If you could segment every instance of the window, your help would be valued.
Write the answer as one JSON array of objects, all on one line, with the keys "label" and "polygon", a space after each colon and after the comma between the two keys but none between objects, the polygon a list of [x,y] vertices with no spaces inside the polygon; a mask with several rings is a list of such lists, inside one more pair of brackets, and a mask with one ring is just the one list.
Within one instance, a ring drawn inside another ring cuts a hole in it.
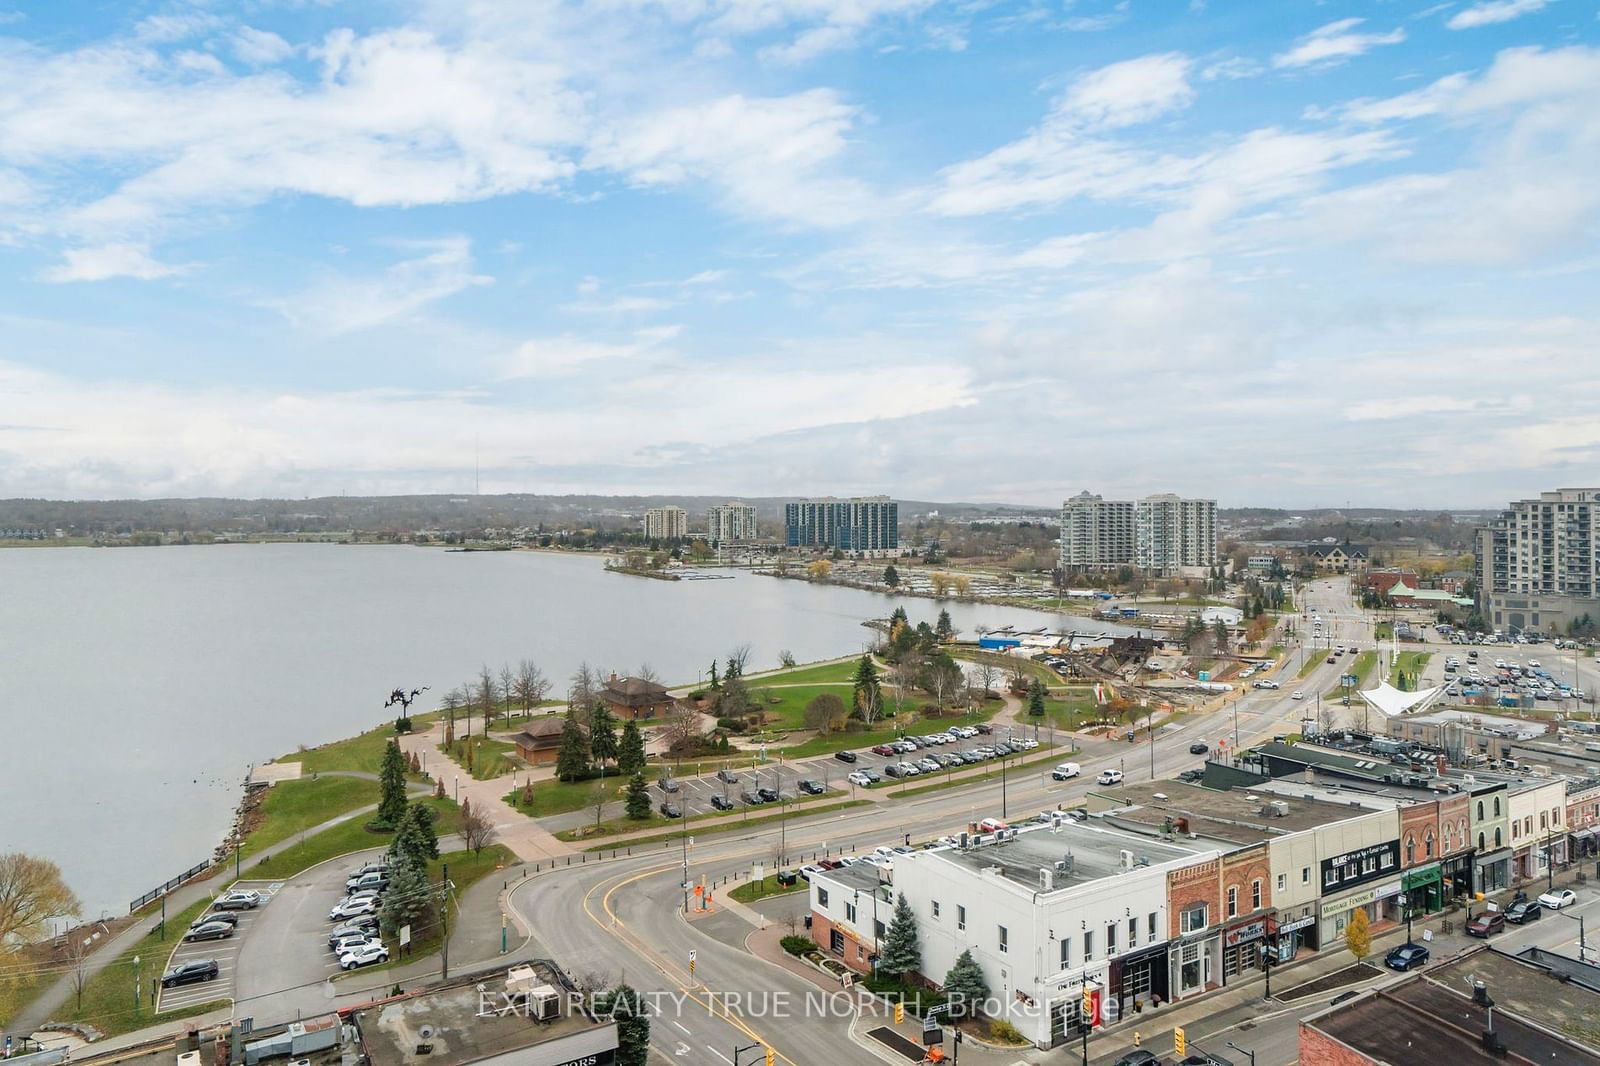
[{"label": "window", "polygon": [[1085,964],[1093,960],[1094,955],[1094,937],[1092,931],[1086,931],[1083,935],[1083,960]]},{"label": "window", "polygon": [[1477,804],[1477,817],[1481,822],[1485,817],[1485,810],[1483,801],[1479,800]]},{"label": "window", "polygon": [[1059,945],[1059,965],[1062,970],[1070,968],[1070,936],[1061,938]]},{"label": "window", "polygon": [[1543,831],[1548,829],[1548,815],[1542,811],[1540,813],[1540,829]]},{"label": "window", "polygon": [[1281,893],[1286,891],[1287,878],[1285,874],[1281,873],[1277,875],[1276,882],[1276,890]]},{"label": "window", "polygon": [[1198,903],[1185,908],[1180,915],[1180,931],[1186,934],[1204,929],[1208,925],[1206,904]]},{"label": "window", "polygon": [[1331,867],[1324,873],[1324,888],[1332,887],[1337,884],[1339,877],[1339,867]]},{"label": "window", "polygon": [[1434,856],[1434,837],[1431,829],[1426,832],[1424,840],[1424,848],[1425,858],[1430,859]]},{"label": "window", "polygon": [[818,887],[817,894],[819,908],[827,908],[829,904],[829,894],[826,888]]},{"label": "window", "polygon": [[1156,943],[1158,936],[1158,916],[1156,912],[1150,912],[1148,916],[1147,931],[1147,938],[1150,943]]},{"label": "window", "polygon": [[997,927],[998,931],[998,949],[1000,953],[1008,953],[1008,931],[1006,927],[1002,925]]},{"label": "window", "polygon": [[1513,842],[1519,839],[1520,831],[1520,823],[1515,821],[1511,822],[1511,838]]},{"label": "window", "polygon": [[1227,890],[1227,916],[1231,918],[1237,916],[1238,912],[1237,904],[1238,900],[1238,891],[1237,886],[1229,886]]},{"label": "window", "polygon": [[1405,844],[1405,861],[1408,866],[1414,863],[1415,849],[1415,839],[1413,835],[1408,834]]},{"label": "window", "polygon": [[1262,879],[1255,879],[1252,883],[1252,910],[1258,910],[1262,908]]},{"label": "window", "polygon": [[883,921],[879,920],[875,920],[875,939],[882,941],[886,933],[886,927]]},{"label": "window", "polygon": [[1117,949],[1117,924],[1113,922],[1106,926],[1106,947],[1108,956],[1116,955]]},{"label": "window", "polygon": [[1302,868],[1302,884],[1304,885],[1309,884],[1309,878],[1310,868],[1308,866]]},{"label": "window", "polygon": [[1502,846],[1502,833],[1501,829],[1497,827],[1494,831],[1494,844],[1497,849]]},{"label": "window", "polygon": [[1478,835],[1478,851],[1486,850],[1486,840],[1484,832],[1480,832]]},{"label": "window", "polygon": [[939,918],[941,913],[940,903],[936,900],[931,901],[932,916],[935,920]]},{"label": "window", "polygon": [[957,926],[958,930],[965,930],[966,926],[966,909],[964,905],[958,905],[957,910]]},{"label": "window", "polygon": [[1494,817],[1498,818],[1501,814],[1501,807],[1500,798],[1497,796],[1493,798],[1492,804]]},{"label": "window", "polygon": [[845,913],[846,921],[852,924],[856,923],[857,913],[857,907],[852,903],[845,903]]},{"label": "window", "polygon": [[1130,917],[1127,922],[1128,930],[1128,938],[1127,945],[1130,949],[1136,947],[1138,942],[1138,922],[1136,918]]}]

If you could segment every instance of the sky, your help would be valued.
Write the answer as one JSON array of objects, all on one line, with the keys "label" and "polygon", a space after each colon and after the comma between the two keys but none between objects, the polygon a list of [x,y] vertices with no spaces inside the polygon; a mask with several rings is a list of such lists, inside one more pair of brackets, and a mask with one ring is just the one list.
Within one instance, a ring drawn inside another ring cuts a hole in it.
[{"label": "sky", "polygon": [[857,494],[1052,505],[1085,488],[1113,496],[1172,490],[1239,506],[1493,506],[1561,485],[1600,483],[1600,22],[1594,0],[1466,0],[1446,3],[1261,0],[586,0],[0,2],[0,495],[66,498],[491,492]]}]

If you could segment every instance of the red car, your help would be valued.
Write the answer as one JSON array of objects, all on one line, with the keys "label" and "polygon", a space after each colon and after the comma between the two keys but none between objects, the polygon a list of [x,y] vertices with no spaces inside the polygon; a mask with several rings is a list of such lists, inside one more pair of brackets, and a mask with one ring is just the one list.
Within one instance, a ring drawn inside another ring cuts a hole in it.
[{"label": "red car", "polygon": [[897,749],[885,744],[875,745],[871,750],[875,753],[882,756],[891,756],[897,754]]}]

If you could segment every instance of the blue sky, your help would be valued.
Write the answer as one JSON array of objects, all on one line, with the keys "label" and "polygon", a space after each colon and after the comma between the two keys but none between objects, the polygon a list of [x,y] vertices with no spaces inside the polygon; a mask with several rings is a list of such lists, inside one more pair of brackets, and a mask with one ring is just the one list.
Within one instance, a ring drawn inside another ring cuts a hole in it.
[{"label": "blue sky", "polygon": [[596,0],[590,3],[197,1],[0,5],[0,480],[0,494],[62,497],[462,492],[480,455],[484,492],[888,493],[904,497],[1053,503],[1085,486],[1109,493],[1180,490],[1238,505],[1490,505],[1560,483],[1594,483],[1600,439],[1597,222],[1600,218],[1600,26],[1592,0],[1485,0],[1453,3],[1088,0],[1034,4],[905,0]]}]

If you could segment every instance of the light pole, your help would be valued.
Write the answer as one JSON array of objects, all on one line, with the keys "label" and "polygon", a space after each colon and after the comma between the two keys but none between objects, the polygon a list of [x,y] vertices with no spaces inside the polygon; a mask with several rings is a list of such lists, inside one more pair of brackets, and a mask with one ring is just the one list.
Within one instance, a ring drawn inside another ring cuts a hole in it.
[{"label": "light pole", "polygon": [[683,892],[683,907],[686,914],[690,912],[689,897],[689,880],[687,866],[687,855],[688,835],[685,831],[681,836],[682,846],[682,874],[681,885]]},{"label": "light pole", "polygon": [[1586,961],[1586,944],[1584,920],[1584,916],[1580,914],[1575,915],[1567,913],[1561,909],[1556,912],[1567,919],[1577,921],[1580,927],[1579,940],[1579,958],[1580,962]]},{"label": "light pole", "polygon": [[1227,1041],[1225,1046],[1249,1057],[1251,1066],[1255,1066],[1256,1053],[1252,1050],[1248,1050],[1240,1047],[1231,1041]]}]

